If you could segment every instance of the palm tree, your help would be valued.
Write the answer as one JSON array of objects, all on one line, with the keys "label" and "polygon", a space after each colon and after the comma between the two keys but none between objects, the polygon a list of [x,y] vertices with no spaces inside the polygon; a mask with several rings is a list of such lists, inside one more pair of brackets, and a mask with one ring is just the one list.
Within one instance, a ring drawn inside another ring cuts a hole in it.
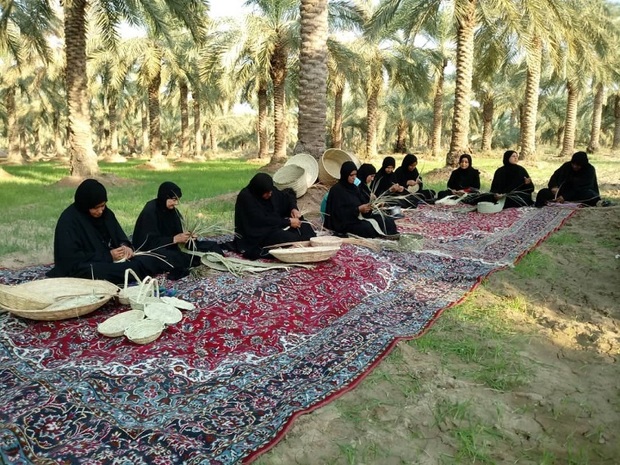
[{"label": "palm tree", "polygon": [[[91,139],[91,123],[88,108],[89,101],[86,68],[87,57],[86,50],[86,36],[87,6],[97,24],[106,26],[103,32],[103,41],[112,49],[116,41],[116,33],[114,28],[121,20],[126,19],[134,25],[141,18],[147,17],[152,21],[159,33],[165,34],[168,26],[159,15],[163,12],[165,7],[188,28],[194,38],[201,38],[203,14],[208,5],[207,0],[146,0],[128,3],[124,0],[97,1],[79,0],[65,0],[62,4],[64,12],[64,20],[66,64],[67,105],[69,113],[69,141],[70,169],[71,174],[77,176],[90,176],[98,173],[98,166]],[[154,83],[151,90],[155,87]]]},{"label": "palm tree", "polygon": [[301,26],[300,68],[299,91],[298,95],[299,103],[297,143],[294,150],[295,153],[309,153],[318,159],[325,150],[325,135],[327,104],[327,59],[328,15],[327,0],[301,0],[300,10]]}]

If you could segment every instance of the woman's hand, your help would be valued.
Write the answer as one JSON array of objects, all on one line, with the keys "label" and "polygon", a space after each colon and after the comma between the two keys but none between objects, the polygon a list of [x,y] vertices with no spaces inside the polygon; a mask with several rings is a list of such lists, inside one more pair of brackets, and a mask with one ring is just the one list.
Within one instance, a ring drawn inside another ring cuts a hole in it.
[{"label": "woman's hand", "polygon": [[296,229],[301,227],[301,221],[299,218],[295,218],[291,217],[292,218],[289,218],[290,223],[290,227],[294,228]]},{"label": "woman's hand", "polygon": [[372,211],[372,206],[369,204],[363,204],[358,207],[359,212],[363,214],[368,213]]},{"label": "woman's hand", "polygon": [[524,177],[524,184],[531,184],[532,182],[531,178],[527,177]]},{"label": "woman's hand", "polygon": [[389,188],[390,192],[397,193],[403,192],[404,188],[404,187],[399,184],[394,184]]},{"label": "woman's hand", "polygon": [[179,243],[183,244],[187,243],[191,238],[192,240],[192,234],[188,232],[177,233],[173,238],[173,243],[175,244]]},{"label": "woman's hand", "polygon": [[125,259],[126,260],[131,259],[134,255],[133,250],[129,247],[123,245],[119,247],[110,250],[111,257],[114,262]]},{"label": "woman's hand", "polygon": [[297,209],[292,209],[290,214],[291,218],[301,218],[301,212]]}]

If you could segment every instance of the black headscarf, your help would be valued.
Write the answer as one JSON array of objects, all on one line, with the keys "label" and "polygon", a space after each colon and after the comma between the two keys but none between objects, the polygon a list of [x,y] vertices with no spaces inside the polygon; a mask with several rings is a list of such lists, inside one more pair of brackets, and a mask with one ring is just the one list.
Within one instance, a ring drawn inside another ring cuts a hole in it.
[{"label": "black headscarf", "polygon": [[457,190],[476,189],[480,189],[480,182],[479,171],[472,166],[472,157],[468,154],[462,154],[459,158],[459,166],[463,159],[468,159],[469,165],[466,169],[459,167],[453,170],[448,181],[447,185],[449,189]]},{"label": "black headscarf", "polygon": [[166,208],[166,203],[168,199],[180,199],[182,196],[182,192],[178,185],[169,181],[167,181],[162,183],[159,187],[158,191],[157,198],[158,207],[162,208]]},{"label": "black headscarf", "polygon": [[583,168],[589,164],[587,153],[582,151],[581,151],[574,153],[571,159],[571,163],[579,166]]},{"label": "black headscarf", "polygon": [[274,187],[273,180],[268,174],[264,173],[257,173],[250,181],[247,187],[252,194],[257,197],[262,197],[262,195],[268,192],[272,192]]},{"label": "black headscarf", "polygon": [[94,179],[85,179],[78,187],[75,192],[74,199],[75,206],[80,212],[88,214],[88,210],[108,200],[107,196],[107,192],[104,186],[98,181]]},{"label": "black headscarf", "polygon": [[[418,162],[417,156],[413,154],[408,153],[403,159],[399,168],[395,172],[396,183],[397,182],[404,187],[406,188],[409,180],[416,181],[420,179],[420,175],[418,170],[416,166],[413,170],[409,170],[410,166]],[[420,190],[423,187],[420,183]]]},{"label": "black headscarf", "polygon": [[357,171],[357,168],[354,162],[350,161],[345,161],[342,165],[340,169],[340,178],[338,182],[346,187],[350,186],[355,188],[355,185],[348,182],[348,177],[353,171]]},{"label": "black headscarf", "polygon": [[369,175],[372,175],[377,173],[377,172],[376,168],[371,164],[365,163],[359,167],[357,174],[358,180],[359,178],[363,186],[364,185],[366,184],[366,180]]},{"label": "black headscarf", "polygon": [[401,163],[402,168],[407,168],[411,165],[418,162],[417,158],[414,154],[408,153],[403,159]]}]

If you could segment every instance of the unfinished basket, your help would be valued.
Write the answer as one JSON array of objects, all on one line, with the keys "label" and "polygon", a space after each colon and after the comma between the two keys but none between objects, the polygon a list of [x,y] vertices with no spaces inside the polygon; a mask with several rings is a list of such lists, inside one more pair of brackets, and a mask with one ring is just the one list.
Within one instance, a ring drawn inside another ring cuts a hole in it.
[{"label": "unfinished basket", "polygon": [[[144,281],[140,279],[137,275],[132,269],[128,268],[125,272],[124,286],[120,291],[118,295],[118,299],[121,304],[125,305],[129,305],[130,303],[129,299],[132,297],[135,298],[139,293],[143,284],[149,277],[146,277]],[[137,284],[134,286],[129,286],[129,275],[132,274]]]},{"label": "unfinished basket", "polygon": [[300,153],[288,159],[285,165],[296,165],[302,167],[305,171],[306,186],[308,188],[314,184],[318,178],[319,168],[317,159],[312,156],[312,155],[304,153]]},{"label": "unfinished basket", "polygon": [[129,296],[129,303],[132,309],[137,310],[144,310],[144,304],[150,303],[159,302],[159,284],[156,278],[146,277],[139,287],[139,292],[135,295]]},{"label": "unfinished basket", "polygon": [[306,193],[308,187],[304,168],[297,165],[291,164],[289,165],[284,165],[274,173],[273,180],[275,187],[281,190],[288,188],[290,188],[295,192],[297,199]]},{"label": "unfinished basket", "polygon": [[182,320],[183,316],[180,310],[173,306],[162,302],[156,303],[149,303],[144,306],[144,313],[147,318],[161,321],[163,324],[168,325],[175,324]]},{"label": "unfinished basket", "polygon": [[313,247],[327,246],[336,247],[340,247],[343,242],[343,238],[338,237],[336,236],[327,235],[323,236],[318,236],[310,238],[310,245]]},{"label": "unfinished basket", "polygon": [[124,331],[124,335],[131,341],[138,344],[146,344],[155,341],[160,336],[164,329],[164,326],[162,322],[158,320],[152,320],[147,318],[132,324]]},{"label": "unfinished basket", "polygon": [[127,328],[132,324],[144,319],[145,315],[143,311],[135,310],[129,310],[131,311],[126,311],[113,316],[107,319],[98,325],[97,331],[102,334],[109,337],[117,337],[122,336]]},{"label": "unfinished basket", "polygon": [[496,213],[501,212],[503,208],[505,203],[505,196],[496,203],[488,202],[479,202],[477,205],[477,211],[480,213]]},{"label": "unfinished basket", "polygon": [[355,156],[343,150],[331,148],[325,151],[319,160],[318,164],[319,168],[319,180],[325,185],[330,186],[336,183],[340,177],[340,169],[343,163],[350,161],[354,162],[359,169],[360,161]]},{"label": "unfinished basket", "polygon": [[321,246],[319,247],[304,247],[271,249],[270,253],[279,260],[286,263],[313,263],[327,260],[334,256],[339,250],[341,246]]}]

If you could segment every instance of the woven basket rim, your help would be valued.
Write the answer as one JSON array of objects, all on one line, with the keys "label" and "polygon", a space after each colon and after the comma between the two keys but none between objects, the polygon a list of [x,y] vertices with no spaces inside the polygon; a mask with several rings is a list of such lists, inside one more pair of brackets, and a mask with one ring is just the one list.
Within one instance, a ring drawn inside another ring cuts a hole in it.
[{"label": "woven basket rim", "polygon": [[314,247],[304,247],[284,248],[274,249],[270,250],[270,253],[279,260],[288,263],[310,263],[328,260],[336,254],[340,250],[340,246],[320,246]]},{"label": "woven basket rim", "polygon": [[125,330],[132,324],[145,318],[144,312],[140,310],[129,310],[110,317],[97,326],[97,331],[102,334],[109,337],[118,337],[123,335]]},{"label": "woven basket rim", "polygon": [[343,238],[336,236],[328,235],[323,236],[310,237],[310,244],[312,247],[329,246],[340,246],[343,242]]},{"label": "woven basket rim", "polygon": [[319,173],[319,169],[318,160],[310,154],[306,153],[300,153],[289,158],[285,164],[285,166],[290,165],[296,165],[302,167],[305,171],[305,175],[307,187],[308,188],[313,185],[316,181],[318,177]]},{"label": "woven basket rim", "polygon": [[124,331],[124,335],[132,342],[140,344],[145,344],[154,341],[160,336],[164,329],[164,324],[160,321],[147,318],[132,324]]},{"label": "woven basket rim", "polygon": [[300,177],[305,176],[305,169],[301,166],[294,164],[290,164],[288,165],[284,165],[280,168],[274,173],[273,178],[274,183],[281,184],[289,184],[297,181]]},{"label": "woven basket rim", "polygon": [[161,321],[164,325],[169,325],[177,323],[182,320],[183,316],[180,310],[172,305],[159,301],[161,302],[147,303],[144,306],[144,313],[147,318]]},{"label": "woven basket rim", "polygon": [[73,307],[58,309],[48,309],[46,308],[33,310],[15,309],[1,305],[0,306],[12,314],[25,318],[41,321],[54,321],[80,317],[93,312],[108,302],[114,296],[110,295],[102,295],[98,301],[92,303]]},{"label": "woven basket rim", "polygon": [[360,162],[356,156],[346,151],[340,149],[330,148],[325,151],[319,160],[319,177],[322,183],[330,185],[335,183],[339,180],[340,174],[340,169],[343,163],[347,161],[353,161],[357,168],[359,168]]}]

